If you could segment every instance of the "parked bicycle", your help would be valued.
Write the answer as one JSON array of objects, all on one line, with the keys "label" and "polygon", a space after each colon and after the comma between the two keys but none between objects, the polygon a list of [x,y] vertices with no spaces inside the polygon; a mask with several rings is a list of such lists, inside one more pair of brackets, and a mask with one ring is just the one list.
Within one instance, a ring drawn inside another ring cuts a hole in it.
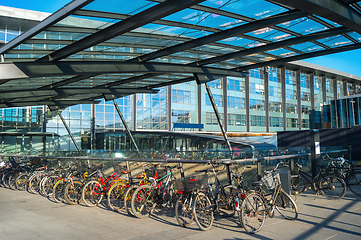
[{"label": "parked bicycle", "polygon": [[[175,179],[172,170],[174,168],[180,168],[175,166],[164,166],[164,168],[157,169],[153,177],[148,177],[149,181],[152,181],[151,185],[143,185],[137,188],[134,192],[131,199],[131,209],[135,216],[139,218],[143,218],[148,216],[153,213],[156,206],[172,206],[175,198],[174,194],[174,190],[173,183],[170,181]],[[162,181],[166,181],[163,186]],[[167,174],[167,169],[169,171]]]},{"label": "parked bicycle", "polygon": [[346,184],[340,176],[339,172],[334,169],[330,168],[327,166],[320,166],[320,170],[318,174],[314,178],[302,170],[302,165],[296,162],[295,162],[298,167],[299,175],[293,175],[291,181],[291,193],[295,195],[299,194],[305,191],[307,184],[311,186],[311,189],[316,192],[316,197],[320,193],[329,199],[340,199],[345,195],[346,191]]},{"label": "parked bicycle", "polygon": [[350,161],[342,157],[335,158],[331,158],[328,154],[325,154],[325,160],[331,161],[330,162],[328,167],[334,171],[338,171],[339,176],[344,180],[348,189],[354,194],[358,196],[361,196],[361,168],[357,168],[355,164],[355,162]]},{"label": "parked bicycle", "polygon": [[210,229],[213,223],[213,214],[217,213],[224,217],[229,217],[235,215],[235,207],[234,203],[235,195],[237,188],[231,184],[221,184],[217,174],[218,170],[216,169],[220,165],[213,161],[210,163],[213,169],[209,170],[205,170],[197,171],[195,172],[203,172],[207,175],[208,172],[212,172],[214,177],[215,187],[213,191],[213,185],[208,182],[208,186],[206,191],[199,191],[195,197],[192,204],[192,209],[195,221],[198,227],[202,230],[206,230]]},{"label": "parked bicycle", "polygon": [[[240,209],[240,221],[243,228],[249,233],[255,233],[260,231],[264,226],[266,215],[272,218],[276,209],[282,216],[288,220],[295,220],[298,216],[298,208],[294,200],[282,188],[280,182],[279,175],[276,171],[280,164],[285,165],[284,163],[278,163],[275,168],[269,171],[264,170],[264,174],[262,181],[258,181],[251,184],[252,186],[256,187],[256,191],[248,193],[243,200]],[[263,183],[272,191],[266,195],[262,188]]]}]

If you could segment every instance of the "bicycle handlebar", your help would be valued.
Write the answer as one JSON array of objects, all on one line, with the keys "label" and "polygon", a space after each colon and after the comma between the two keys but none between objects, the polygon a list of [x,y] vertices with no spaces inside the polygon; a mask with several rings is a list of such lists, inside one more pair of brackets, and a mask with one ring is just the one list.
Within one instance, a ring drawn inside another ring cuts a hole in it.
[{"label": "bicycle handlebar", "polygon": [[264,170],[264,173],[271,173],[275,171],[276,171],[276,169],[280,166],[278,165],[289,166],[287,163],[281,162],[279,163],[278,163],[274,169],[267,171],[269,170]]}]

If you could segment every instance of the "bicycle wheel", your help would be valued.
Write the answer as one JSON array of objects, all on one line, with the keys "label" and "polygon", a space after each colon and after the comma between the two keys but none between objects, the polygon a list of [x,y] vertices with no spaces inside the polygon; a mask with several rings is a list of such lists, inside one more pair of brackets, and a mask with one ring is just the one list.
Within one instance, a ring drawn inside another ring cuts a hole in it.
[{"label": "bicycle wheel", "polygon": [[11,173],[10,171],[6,173],[5,173],[2,179],[3,186],[6,188],[10,188],[9,185],[9,180],[8,182],[10,175],[11,177]]},{"label": "bicycle wheel", "polygon": [[16,180],[18,176],[19,173],[14,173],[10,175],[8,180],[8,184],[10,189],[14,190],[18,189],[16,187]]},{"label": "bicycle wheel", "polygon": [[64,197],[65,187],[67,183],[62,179],[55,184],[53,188],[52,197],[53,201],[57,203],[64,202],[66,202],[65,201]]},{"label": "bicycle wheel", "polygon": [[29,174],[25,173],[23,173],[19,175],[16,180],[16,188],[21,191],[27,190],[29,178]]},{"label": "bicycle wheel", "polygon": [[205,193],[201,192],[199,192],[195,197],[192,204],[192,209],[194,217],[194,219],[197,225],[201,230],[205,231],[210,229],[213,223],[213,209],[212,204],[209,198]]},{"label": "bicycle wheel", "polygon": [[112,210],[117,211],[124,207],[124,194],[127,189],[127,188],[124,183],[116,183],[109,189],[107,197],[108,205]]},{"label": "bicycle wheel", "polygon": [[181,227],[186,227],[190,225],[193,222],[194,216],[192,212],[192,202],[194,194],[192,193],[184,193],[186,194],[181,194],[178,198],[175,205],[175,214],[177,221]]},{"label": "bicycle wheel", "polygon": [[361,171],[353,171],[350,175],[347,180],[347,185],[350,191],[356,195],[361,196]]},{"label": "bicycle wheel", "polygon": [[282,216],[288,220],[293,220],[297,219],[298,215],[298,208],[296,204],[289,194],[288,194],[282,190],[281,190],[278,195],[275,201],[275,206],[277,210]]},{"label": "bicycle wheel", "polygon": [[345,195],[346,191],[346,185],[344,181],[340,178],[335,176],[324,176],[320,181],[319,185],[319,189],[324,196],[330,199],[339,199],[341,198]]},{"label": "bicycle wheel", "polygon": [[30,177],[29,180],[28,190],[29,192],[34,194],[39,193],[39,186],[40,180],[41,180],[39,176],[34,175]]},{"label": "bicycle wheel", "polygon": [[237,188],[236,187],[232,185],[227,185],[229,186],[225,186],[223,189],[222,188],[218,194],[218,198],[219,210],[220,215],[224,217],[230,217],[235,215],[235,193],[237,190]]},{"label": "bicycle wheel", "polygon": [[240,221],[241,225],[248,233],[252,233],[252,234],[260,231],[264,225],[266,217],[266,208],[264,203],[261,197],[257,194],[253,193],[248,195],[247,196],[243,201],[241,205],[240,217]]},{"label": "bicycle wheel", "polygon": [[48,178],[50,176],[45,176],[43,177],[42,177],[39,183],[39,194],[43,195],[43,196],[47,197],[44,192],[44,184]]},{"label": "bicycle wheel", "polygon": [[82,199],[87,206],[92,207],[96,206],[99,204],[102,199],[104,194],[103,187],[98,181],[92,180],[86,183],[82,189]]},{"label": "bicycle wheel", "polygon": [[135,216],[135,215],[132,210],[131,203],[131,199],[134,192],[139,186],[140,185],[133,185],[129,187],[128,187],[124,195],[124,208],[127,213],[131,216]]},{"label": "bicycle wheel", "polygon": [[136,217],[141,218],[148,217],[150,214],[153,208],[154,203],[153,194],[152,195],[153,190],[151,186],[147,185],[143,185],[139,187],[134,191],[134,192],[131,199],[131,205],[132,211]]},{"label": "bicycle wheel", "polygon": [[292,176],[291,181],[291,194],[293,195],[297,195],[303,193],[306,188],[306,183],[304,179],[298,175],[294,176]]},{"label": "bicycle wheel", "polygon": [[79,204],[82,198],[82,190],[83,184],[81,181],[77,180],[73,180],[68,183],[67,184],[65,187],[64,194],[64,198],[67,203],[72,205]]},{"label": "bicycle wheel", "polygon": [[59,176],[55,175],[50,175],[52,176],[48,176],[44,181],[42,185],[42,189],[43,195],[47,197],[51,197],[53,193],[53,188],[55,184],[59,180]]}]

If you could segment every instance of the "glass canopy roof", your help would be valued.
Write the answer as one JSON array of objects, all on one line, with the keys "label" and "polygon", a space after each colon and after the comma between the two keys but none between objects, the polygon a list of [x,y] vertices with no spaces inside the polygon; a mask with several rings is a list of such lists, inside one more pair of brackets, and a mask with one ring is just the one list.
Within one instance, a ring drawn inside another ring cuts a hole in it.
[{"label": "glass canopy roof", "polygon": [[[98,100],[107,96],[107,100],[117,98],[136,93],[155,93],[159,87],[194,80],[196,74],[202,83],[226,76],[245,77],[249,69],[282,64],[292,61],[360,48],[361,34],[361,2],[344,0],[344,4],[333,0],[325,1],[324,6],[319,6],[316,0],[275,0],[271,1],[259,0],[179,0],[175,1],[169,0],[75,0],[0,48],[0,52],[5,62],[0,68],[16,69],[7,75],[0,77],[0,107],[23,106],[35,100],[45,102],[54,108],[71,105],[74,101],[67,102],[68,98],[83,103]],[[3,93],[21,93],[28,90],[28,94],[15,99],[2,98]],[[337,10],[330,5],[338,3]],[[70,89],[81,89],[78,93]],[[345,16],[343,12],[348,12],[350,16]],[[48,95],[45,90],[50,90]]]}]

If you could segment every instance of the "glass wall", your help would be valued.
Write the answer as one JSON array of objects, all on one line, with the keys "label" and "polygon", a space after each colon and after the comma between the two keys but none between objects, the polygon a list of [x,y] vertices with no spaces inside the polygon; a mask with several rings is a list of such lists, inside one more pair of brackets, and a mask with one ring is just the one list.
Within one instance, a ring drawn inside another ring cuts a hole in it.
[{"label": "glass wall", "polygon": [[[206,89],[204,85],[202,85],[202,98],[201,102],[202,110],[202,123],[205,123],[205,131],[220,131],[220,128],[215,114],[210,100],[207,93]],[[212,93],[213,98],[217,107],[220,117],[222,120],[224,125],[223,108],[223,96],[222,79],[218,79],[211,82],[207,83]]]},{"label": "glass wall", "polygon": [[310,76],[309,74],[301,73],[300,76],[300,86],[301,94],[300,92],[301,100],[301,129],[309,129],[310,125],[309,126],[310,120],[309,115],[311,112],[311,100],[310,81]]},{"label": "glass wall", "polygon": [[137,118],[137,129],[152,129],[167,130],[168,126],[167,97],[167,88],[163,87],[157,94],[137,94],[136,104]]},{"label": "glass wall", "polygon": [[227,122],[228,126],[227,130],[233,132],[243,132],[247,130],[246,123],[246,112],[245,107],[246,109],[245,100],[245,78],[240,78],[228,77],[227,80]]},{"label": "glass wall", "polygon": [[322,78],[318,76],[314,76],[314,80],[313,78],[314,84],[314,107],[315,112],[314,116],[315,128],[318,129],[322,128],[323,127],[321,124],[321,107],[323,107],[323,101],[322,82]]},{"label": "glass wall", "polygon": [[269,68],[268,76],[269,80],[269,126],[270,132],[284,131],[283,130],[283,122],[282,101],[282,95],[281,74],[281,70],[276,68]]},{"label": "glass wall", "polygon": [[299,112],[297,101],[297,89],[296,76],[296,72],[288,70],[285,71],[286,91],[286,129],[289,130],[299,130],[298,115],[298,110]]},{"label": "glass wall", "polygon": [[333,80],[328,78],[326,78],[326,101],[329,101],[334,100],[334,89]]},{"label": "glass wall", "polygon": [[266,126],[265,103],[265,99],[264,78],[264,74],[263,69],[253,69],[249,71],[249,95],[250,107],[249,105],[250,111],[250,131],[255,132],[266,132]]},{"label": "glass wall", "polygon": [[[171,120],[172,124],[175,123],[198,123],[197,92],[197,84],[194,82],[187,82],[189,83],[174,85],[172,88],[171,96],[172,98],[171,103],[172,109]],[[180,129],[175,129],[178,130]]]}]

